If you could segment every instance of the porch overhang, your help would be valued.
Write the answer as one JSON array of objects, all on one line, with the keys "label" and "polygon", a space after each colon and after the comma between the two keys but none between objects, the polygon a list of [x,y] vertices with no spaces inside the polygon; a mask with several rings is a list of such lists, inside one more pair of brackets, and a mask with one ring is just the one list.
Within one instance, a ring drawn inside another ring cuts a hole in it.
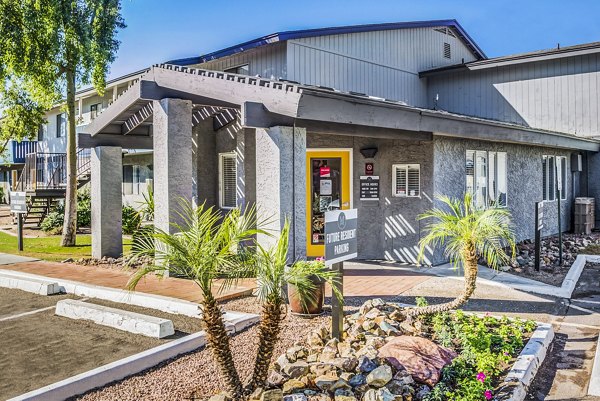
[{"label": "porch overhang", "polygon": [[279,125],[304,127],[310,132],[338,135],[346,135],[427,141],[438,135],[480,140],[593,151],[600,151],[600,142],[571,135],[547,131],[501,122],[409,106],[402,102],[343,92],[328,88],[303,85],[284,81],[275,81],[234,74],[168,65],[155,65],[90,124],[83,128],[90,136],[88,144],[97,136],[105,137],[112,135],[147,138],[152,136],[153,101],[167,98],[178,98],[193,101],[193,124],[210,117],[214,118],[216,130],[240,116],[242,128],[266,128]]}]

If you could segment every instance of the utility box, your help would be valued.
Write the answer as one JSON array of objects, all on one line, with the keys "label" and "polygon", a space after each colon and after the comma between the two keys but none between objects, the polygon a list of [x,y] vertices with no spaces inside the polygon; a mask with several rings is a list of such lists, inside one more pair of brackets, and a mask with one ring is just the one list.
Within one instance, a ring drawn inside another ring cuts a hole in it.
[{"label": "utility box", "polygon": [[574,213],[574,232],[577,234],[590,234],[595,227],[595,198],[581,197],[575,198]]}]

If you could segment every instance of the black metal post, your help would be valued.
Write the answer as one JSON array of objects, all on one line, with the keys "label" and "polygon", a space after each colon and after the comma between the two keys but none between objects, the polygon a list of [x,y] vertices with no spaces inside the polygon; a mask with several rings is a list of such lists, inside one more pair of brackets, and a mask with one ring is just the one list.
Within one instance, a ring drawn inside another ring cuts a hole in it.
[{"label": "black metal post", "polygon": [[[332,296],[331,300],[332,306],[332,338],[336,338],[341,341],[342,340],[344,312],[343,311],[343,299],[339,300],[335,295],[336,291],[332,291]],[[332,264],[332,270],[338,273],[338,277],[335,286],[338,293],[343,295],[343,262],[341,262]]]},{"label": "black metal post", "polygon": [[18,249],[19,251],[23,251],[23,222],[22,213],[17,213],[17,218],[18,226],[17,224],[18,234]]},{"label": "black metal post", "polygon": [[540,264],[541,244],[541,235],[539,217],[539,202],[536,202],[535,205],[535,266],[535,271],[540,271]]}]

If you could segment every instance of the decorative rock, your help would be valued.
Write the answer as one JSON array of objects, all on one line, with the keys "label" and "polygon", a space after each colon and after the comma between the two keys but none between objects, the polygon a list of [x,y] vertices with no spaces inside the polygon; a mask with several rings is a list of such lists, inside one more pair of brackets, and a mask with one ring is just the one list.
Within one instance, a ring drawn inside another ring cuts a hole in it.
[{"label": "decorative rock", "polygon": [[299,361],[285,365],[282,369],[282,373],[286,375],[291,378],[298,378],[308,373],[309,369],[308,364],[303,361]]},{"label": "decorative rock", "polygon": [[232,397],[231,399],[227,394],[221,393],[210,397],[208,401],[232,401]]},{"label": "decorative rock", "polygon": [[306,384],[303,382],[297,379],[291,379],[284,383],[282,389],[284,394],[289,394],[305,388]]},{"label": "decorative rock", "polygon": [[271,389],[273,390],[268,390],[262,393],[261,396],[260,401],[282,401],[283,397],[283,391],[280,389]]},{"label": "decorative rock", "polygon": [[267,383],[268,383],[270,387],[280,387],[285,381],[286,380],[284,376],[279,373],[275,371],[271,371],[267,379]]},{"label": "decorative rock", "polygon": [[359,374],[355,375],[349,380],[349,384],[353,387],[356,387],[362,385],[366,383],[366,377],[362,374]]},{"label": "decorative rock", "polygon": [[382,365],[370,372],[366,378],[367,383],[371,386],[379,388],[384,386],[391,380],[393,376],[391,367],[387,365]]},{"label": "decorative rock", "polygon": [[314,381],[317,387],[322,390],[325,391],[329,390],[338,380],[338,377],[334,376],[324,375],[322,376],[316,377]]},{"label": "decorative rock", "polygon": [[287,395],[283,397],[283,401],[307,401],[308,399],[306,395],[298,393],[293,394]]},{"label": "decorative rock", "polygon": [[456,353],[450,350],[440,346],[431,341],[423,337],[403,336],[392,338],[385,346],[379,349],[380,357],[385,358],[398,369],[403,368],[417,381],[433,387],[439,381],[442,368],[449,363],[456,357]]},{"label": "decorative rock", "polygon": [[366,356],[362,356],[359,358],[359,362],[357,368],[358,372],[368,373],[375,369],[377,366],[371,359]]}]

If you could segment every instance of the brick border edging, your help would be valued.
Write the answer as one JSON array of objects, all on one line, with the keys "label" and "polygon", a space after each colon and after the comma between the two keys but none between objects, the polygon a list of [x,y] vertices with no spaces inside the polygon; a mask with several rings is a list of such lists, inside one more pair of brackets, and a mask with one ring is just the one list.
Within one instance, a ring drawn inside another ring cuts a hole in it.
[{"label": "brick border edging", "polygon": [[531,384],[544,360],[554,337],[554,331],[551,324],[543,323],[539,323],[536,329],[508,373],[500,389],[494,397],[494,401],[523,401]]},{"label": "brick border edging", "polygon": [[[178,356],[198,349],[206,344],[206,332],[201,331],[122,359],[99,367],[13,398],[6,401],[61,401],[111,383],[119,381],[153,367],[163,362]],[[230,317],[226,322],[231,333],[236,333],[256,323],[259,319],[258,315],[235,312],[228,312]]]}]

